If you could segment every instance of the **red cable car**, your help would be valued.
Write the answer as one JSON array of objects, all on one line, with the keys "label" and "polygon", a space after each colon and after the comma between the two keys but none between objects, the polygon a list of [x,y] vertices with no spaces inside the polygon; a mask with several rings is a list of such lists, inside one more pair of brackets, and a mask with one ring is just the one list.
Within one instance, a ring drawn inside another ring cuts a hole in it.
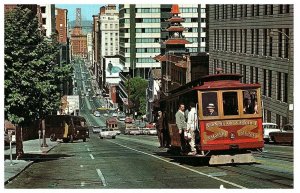
[{"label": "red cable car", "polygon": [[216,74],[206,76],[196,81],[191,82],[177,89],[172,91],[170,95],[160,101],[161,108],[165,110],[168,124],[168,128],[170,139],[170,150],[182,150],[182,146],[181,142],[182,138],[175,123],[175,115],[181,102],[188,108],[191,101],[196,104],[197,117],[198,119],[196,127],[196,136],[198,136],[196,142],[197,156],[208,157],[210,158],[209,164],[244,163],[256,162],[250,151],[261,151],[264,146],[262,122],[261,101],[261,90],[259,84],[246,84],[239,82],[242,76],[237,74]]}]

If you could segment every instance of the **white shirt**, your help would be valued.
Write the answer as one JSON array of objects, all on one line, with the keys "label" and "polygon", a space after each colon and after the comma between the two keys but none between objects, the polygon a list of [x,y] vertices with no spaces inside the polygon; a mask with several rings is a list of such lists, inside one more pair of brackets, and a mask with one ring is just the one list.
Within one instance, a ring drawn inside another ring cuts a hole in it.
[{"label": "white shirt", "polygon": [[196,111],[196,108],[194,107],[193,106],[188,114],[187,126],[187,130],[194,131],[195,131],[196,127],[196,124],[198,124],[198,119]]}]

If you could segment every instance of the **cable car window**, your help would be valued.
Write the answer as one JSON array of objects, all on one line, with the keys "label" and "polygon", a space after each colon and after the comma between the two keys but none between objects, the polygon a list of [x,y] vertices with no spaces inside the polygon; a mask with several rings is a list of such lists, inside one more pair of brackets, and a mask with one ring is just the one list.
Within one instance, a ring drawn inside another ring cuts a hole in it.
[{"label": "cable car window", "polygon": [[243,113],[246,114],[258,114],[259,112],[257,98],[257,91],[255,90],[246,90],[244,91],[243,92]]},{"label": "cable car window", "polygon": [[202,105],[203,115],[206,116],[218,116],[217,93],[215,92],[209,92],[207,93],[203,93],[202,96]]},{"label": "cable car window", "polygon": [[224,92],[222,93],[223,99],[223,108],[225,117],[227,115],[236,115],[240,114],[238,112],[238,101],[237,92]]}]

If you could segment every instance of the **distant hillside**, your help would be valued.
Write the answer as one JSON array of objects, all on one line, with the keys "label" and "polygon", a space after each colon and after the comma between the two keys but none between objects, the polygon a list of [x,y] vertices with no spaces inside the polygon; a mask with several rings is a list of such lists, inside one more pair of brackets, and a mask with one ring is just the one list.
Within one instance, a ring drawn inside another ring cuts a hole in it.
[{"label": "distant hillside", "polygon": [[[86,34],[89,32],[92,32],[92,22],[94,21],[88,20],[82,20],[81,23],[82,23],[81,26],[82,24],[83,33]],[[75,25],[76,21],[69,21],[69,28],[72,29]]]}]

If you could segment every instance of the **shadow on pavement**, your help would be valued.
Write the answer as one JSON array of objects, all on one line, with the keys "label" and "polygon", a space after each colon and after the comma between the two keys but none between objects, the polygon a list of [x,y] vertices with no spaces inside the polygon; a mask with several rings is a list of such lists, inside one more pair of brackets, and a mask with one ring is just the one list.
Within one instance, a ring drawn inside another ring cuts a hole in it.
[{"label": "shadow on pavement", "polygon": [[208,166],[209,164],[209,158],[205,157],[186,156],[184,155],[176,154],[172,154],[168,152],[154,152],[155,155],[170,159],[172,159],[169,161],[179,163],[181,165],[199,166]]},{"label": "shadow on pavement", "polygon": [[[43,162],[50,161],[72,157],[72,155],[62,154],[35,154],[25,153],[19,160],[31,161],[38,162]],[[10,158],[10,156],[9,155],[5,155],[5,159],[9,160]],[[15,153],[12,157],[13,160],[16,160],[16,156]]]}]

